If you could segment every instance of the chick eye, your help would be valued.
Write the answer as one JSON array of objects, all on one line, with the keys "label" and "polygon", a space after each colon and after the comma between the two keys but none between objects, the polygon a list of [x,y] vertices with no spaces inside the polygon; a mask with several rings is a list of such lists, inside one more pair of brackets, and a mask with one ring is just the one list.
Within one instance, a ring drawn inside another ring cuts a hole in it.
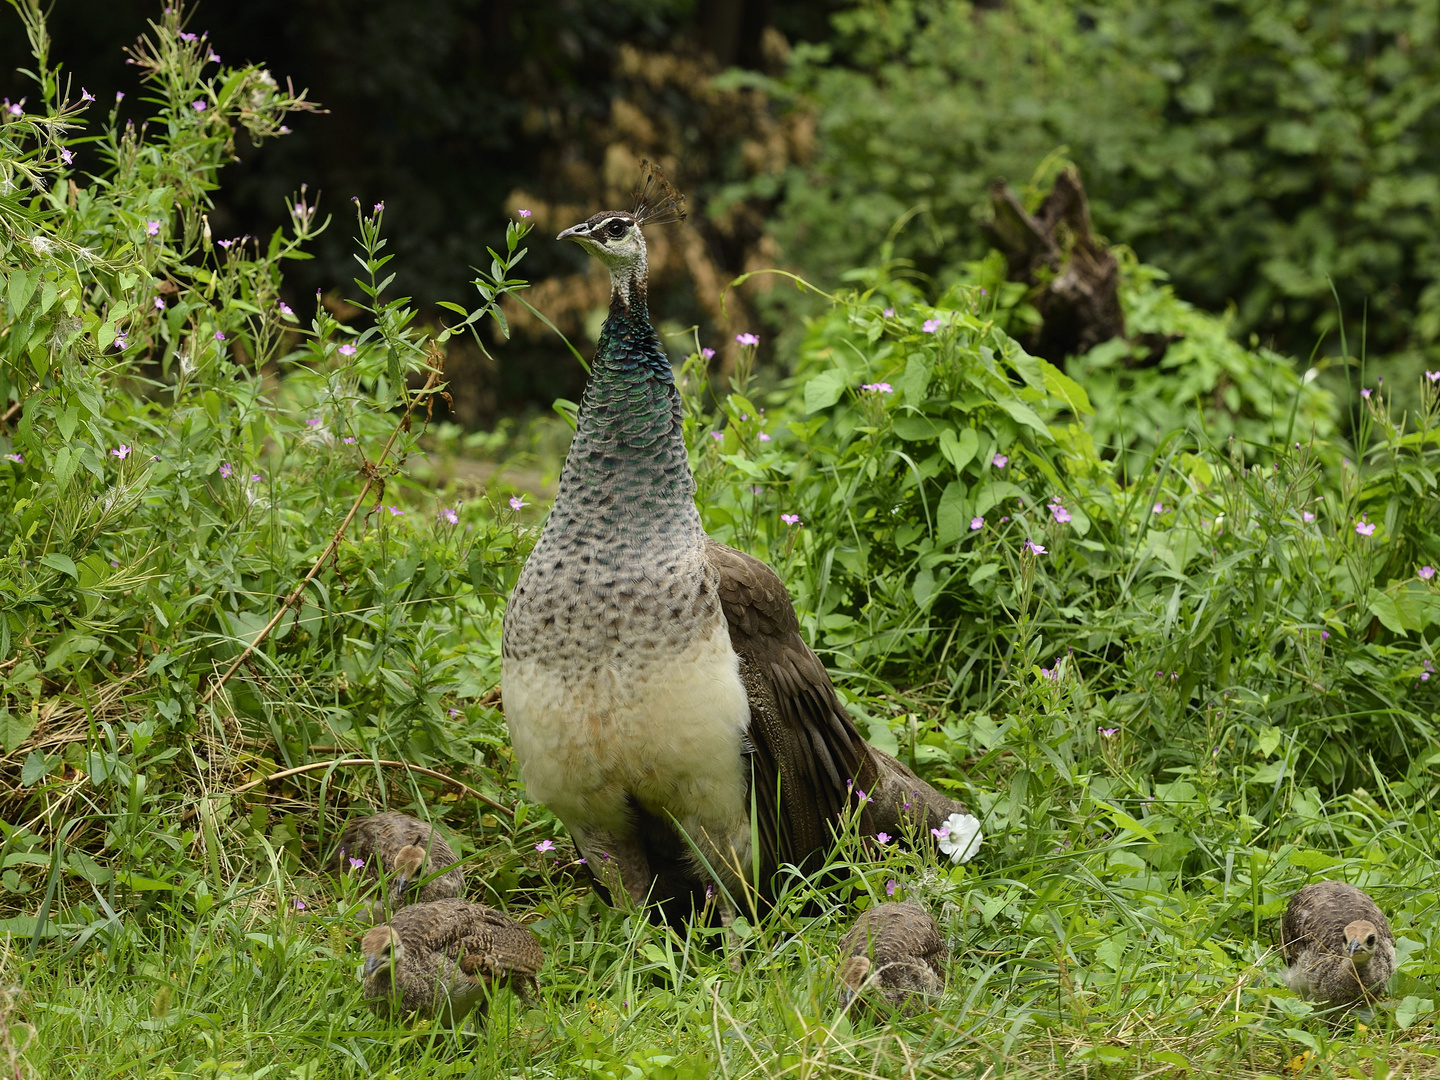
[{"label": "chick eye", "polygon": [[605,231],[610,237],[618,239],[624,235],[627,228],[625,224],[617,219],[613,219],[606,224]]}]

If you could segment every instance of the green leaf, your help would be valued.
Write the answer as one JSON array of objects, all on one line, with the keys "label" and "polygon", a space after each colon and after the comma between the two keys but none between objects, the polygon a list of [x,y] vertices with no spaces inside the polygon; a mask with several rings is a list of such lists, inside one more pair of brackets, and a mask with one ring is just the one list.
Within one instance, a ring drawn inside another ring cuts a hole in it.
[{"label": "green leaf", "polygon": [[813,413],[833,406],[840,398],[847,386],[847,380],[844,372],[834,370],[823,372],[806,383],[804,394],[806,413]]},{"label": "green leaf", "polygon": [[28,739],[38,723],[38,717],[32,713],[13,713],[7,708],[0,708],[0,743],[6,755],[11,754]]},{"label": "green leaf", "polygon": [[1376,591],[1371,593],[1369,609],[1388,630],[1402,635],[1411,630],[1420,631],[1424,626],[1424,618],[1421,603],[1407,591],[1398,591],[1394,593],[1384,593]]},{"label": "green leaf", "polygon": [[908,441],[927,441],[939,438],[943,430],[936,421],[926,416],[915,414],[896,416],[893,422],[893,431],[900,439]]},{"label": "green leaf", "polygon": [[77,566],[70,557],[61,553],[47,553],[39,558],[40,563],[68,575],[77,580],[79,575]]},{"label": "green leaf", "polygon": [[982,516],[1003,499],[1008,497],[1023,498],[1025,493],[1012,482],[1000,480],[991,480],[983,485],[976,496],[975,503],[975,513]]},{"label": "green leaf", "polygon": [[1289,863],[1300,868],[1312,871],[1323,871],[1339,864],[1341,860],[1315,850],[1297,850],[1291,852],[1288,856]]},{"label": "green leaf", "polygon": [[1018,422],[1031,428],[1047,442],[1054,441],[1049,428],[1031,408],[1016,398],[997,398],[997,403]]},{"label": "green leaf", "polygon": [[119,883],[137,891],[176,891],[179,887],[171,883],[144,876],[123,871],[115,871],[115,878]]},{"label": "green leaf", "polygon": [[1050,396],[1063,401],[1070,410],[1078,415],[1085,414],[1094,415],[1094,410],[1083,387],[1050,363],[1041,360],[1045,390]]},{"label": "green leaf", "polygon": [[942,453],[958,473],[962,472],[978,451],[979,439],[974,429],[970,427],[961,428],[958,434],[950,428],[942,432],[940,438],[940,448]]},{"label": "green leaf", "polygon": [[1435,1011],[1433,999],[1423,998],[1413,995],[1406,995],[1396,1007],[1394,1016],[1397,1026],[1403,1030],[1412,1026],[1419,1015]]},{"label": "green leaf", "polygon": [[936,544],[942,548],[951,545],[968,530],[968,517],[964,486],[960,481],[951,481],[945,488],[938,506],[937,517]]},{"label": "green leaf", "polygon": [[33,750],[26,758],[22,767],[20,781],[22,787],[30,787],[46,776],[50,770],[45,754],[39,750]]},{"label": "green leaf", "polygon": [[17,319],[22,315],[33,293],[42,271],[38,266],[30,275],[23,271],[16,271],[10,275],[7,285],[8,296],[11,309],[10,316]]},{"label": "green leaf", "polygon": [[904,373],[896,381],[896,388],[900,393],[905,404],[918,406],[925,401],[933,369],[931,362],[923,353],[915,353],[908,359]]}]

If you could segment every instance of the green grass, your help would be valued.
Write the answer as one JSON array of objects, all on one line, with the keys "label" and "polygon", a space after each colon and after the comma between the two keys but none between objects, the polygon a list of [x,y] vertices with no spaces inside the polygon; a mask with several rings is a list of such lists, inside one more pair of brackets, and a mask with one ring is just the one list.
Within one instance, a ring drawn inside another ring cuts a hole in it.
[{"label": "green grass", "polygon": [[[1301,1076],[1433,1075],[1440,1049],[1435,1031],[1437,822],[1428,808],[1440,780],[1432,766],[1316,813],[1283,782],[1284,826],[1264,829],[1234,805],[1210,801],[1214,775],[1172,783],[1142,808],[1120,750],[1105,747],[1080,762],[1066,786],[1021,795],[1049,826],[997,831],[974,863],[956,868],[891,847],[877,858],[848,839],[848,882],[819,896],[824,913],[802,917],[784,908],[752,929],[736,974],[711,935],[654,927],[635,913],[605,908],[571,873],[567,843],[550,860],[502,829],[476,851],[471,878],[498,861],[521,865],[509,907],[537,933],[548,953],[537,1001],[499,994],[489,1022],[459,1033],[377,1022],[361,1000],[357,978],[359,922],[353,892],[276,854],[245,867],[202,916],[195,889],[111,890],[111,903],[70,907],[57,915],[61,935],[28,960],[26,940],[12,937],[5,956],[10,1037],[34,1075],[234,1077],[491,1076],[982,1076],[1284,1075],[1291,1059],[1313,1052]],[[1342,876],[1369,889],[1392,919],[1404,960],[1386,1001],[1361,1019],[1346,1016],[1334,1030],[1281,985],[1271,935],[1278,909],[1297,886],[1318,876]],[[836,943],[860,903],[882,897],[889,882],[936,913],[953,950],[947,994],[930,1013],[886,1025],[841,1014],[832,977]],[[969,781],[979,790],[1005,780],[978,772]],[[1203,852],[1211,869],[1193,873],[1188,853]]]}]

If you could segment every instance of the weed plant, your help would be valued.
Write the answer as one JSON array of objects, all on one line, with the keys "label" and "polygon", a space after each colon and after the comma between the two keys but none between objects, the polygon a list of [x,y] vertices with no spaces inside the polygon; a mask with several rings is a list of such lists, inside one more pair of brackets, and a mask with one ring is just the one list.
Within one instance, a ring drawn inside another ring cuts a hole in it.
[{"label": "weed plant", "polygon": [[[523,288],[524,222],[512,223],[451,329],[419,326],[409,301],[389,296],[383,206],[356,207],[356,318],[285,295],[282,271],[329,222],[306,191],[293,197],[290,227],[265,240],[211,236],[205,202],[238,128],[270,138],[304,101],[258,67],[222,68],[171,7],[134,53],[148,77],[145,121],[118,102],[91,135],[82,93],[49,64],[39,7],[15,0],[36,50],[37,103],[7,110],[0,125],[0,545],[0,932],[0,1053],[15,1076],[243,1078],[524,1077],[1418,1076],[1436,1073],[1437,799],[1440,781],[1434,653],[1440,544],[1436,381],[1424,381],[1418,415],[1392,414],[1387,387],[1366,384],[1354,443],[1341,442],[1330,401],[1279,354],[1245,350],[1132,266],[1136,292],[1187,335],[1221,394],[1148,434],[1139,423],[1165,375],[1076,380],[1020,350],[1003,328],[1024,313],[980,278],[928,297],[881,260],[806,325],[787,385],[758,390],[743,359],[730,386],[712,386],[700,344],[680,373],[700,504],[710,533],[765,558],[783,573],[812,640],[866,734],[973,807],[988,839],[971,864],[846,826],[825,891],[794,878],[773,914],[740,922],[745,962],[736,973],[712,930],[656,927],[637,910],[605,908],[584,882],[559,824],[520,794],[497,697],[499,612],[544,511],[531,497],[455,500],[417,482],[449,335],[477,327]],[[497,998],[488,1022],[459,1032],[376,1020],[356,980],[362,893],[323,869],[343,818],[381,805],[429,816],[465,859],[471,894],[526,919],[549,955],[537,1001]],[[1397,930],[1399,970],[1384,1001],[1344,1017],[1320,1017],[1279,980],[1273,923],[1296,887],[1328,875],[1369,889]],[[937,915],[954,952],[946,995],[918,1018],[885,1022],[841,1010],[832,971],[835,946],[859,907],[891,897],[917,899]]]}]

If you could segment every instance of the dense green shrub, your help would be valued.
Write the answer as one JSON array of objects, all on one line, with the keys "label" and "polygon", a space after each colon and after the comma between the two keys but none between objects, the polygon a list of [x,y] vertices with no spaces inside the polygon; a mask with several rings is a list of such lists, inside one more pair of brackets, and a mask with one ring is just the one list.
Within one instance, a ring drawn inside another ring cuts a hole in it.
[{"label": "dense green shrub", "polygon": [[1081,168],[1098,228],[1172,274],[1182,297],[1212,308],[1238,303],[1238,330],[1257,332],[1284,352],[1307,354],[1320,330],[1335,330],[1332,278],[1354,321],[1368,303],[1371,353],[1417,350],[1431,357],[1440,328],[1440,250],[1435,240],[1440,204],[1440,7],[1432,0],[1394,0],[1360,5],[1332,0],[1126,0],[1078,5],[1038,0],[974,7],[960,0],[855,3],[835,18],[835,39],[824,47],[800,47],[785,87],[818,113],[818,155],[787,178],[776,231],[789,257],[820,281],[865,261],[901,215],[919,209],[896,248],[945,285],[985,249],[977,221],[988,213],[985,186],[997,175],[1022,184],[1042,160],[1062,146]]}]

